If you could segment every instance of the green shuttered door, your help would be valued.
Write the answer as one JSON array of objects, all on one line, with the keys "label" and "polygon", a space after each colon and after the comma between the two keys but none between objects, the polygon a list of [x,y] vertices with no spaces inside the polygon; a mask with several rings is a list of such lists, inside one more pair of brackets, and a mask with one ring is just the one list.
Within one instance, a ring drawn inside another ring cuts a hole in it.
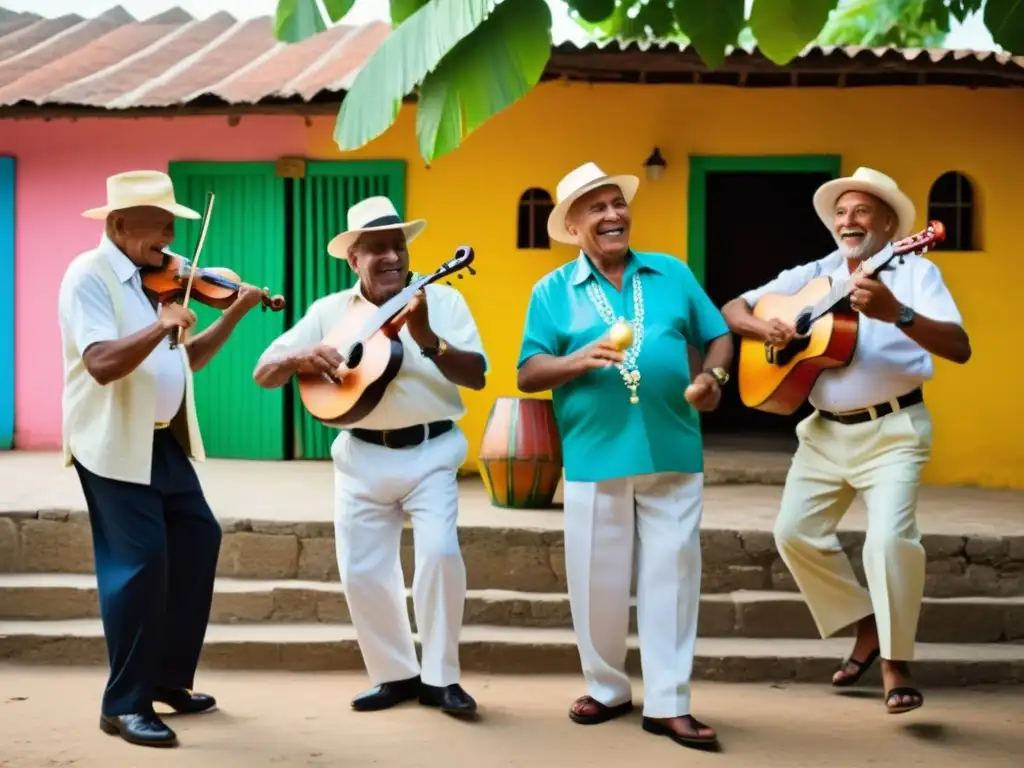
[{"label": "green shuttered door", "polygon": [[[296,183],[291,202],[293,209],[293,293],[291,297],[296,318],[300,317],[314,301],[330,293],[345,289],[355,284],[356,277],[345,260],[332,258],[327,252],[327,244],[338,233],[347,229],[347,208],[368,197],[384,194],[391,198],[400,216],[404,216],[405,194],[405,162],[400,160],[388,161],[328,161],[308,163],[306,177]],[[309,416],[296,396],[295,421],[297,458],[321,459],[330,457],[330,447],[337,434],[337,429],[324,426]]]},{"label": "green shuttered door", "polygon": [[[275,174],[275,163],[171,163],[169,169],[179,201],[202,213],[208,190],[216,196],[205,243],[199,258],[199,267],[226,267],[239,274],[244,281],[280,294],[285,290],[286,261],[284,227],[284,183]],[[242,321],[214,360],[195,376],[197,410],[207,453],[211,458],[264,459],[285,459],[285,431],[284,390],[263,390],[251,380],[258,357],[271,342],[285,330],[285,312],[262,312],[257,306]],[[174,251],[190,259],[199,234],[199,220],[178,219]],[[205,329],[222,313],[203,306],[193,299],[189,305],[198,315],[198,329]]]},{"label": "green shuttered door", "polygon": [[[244,281],[285,295],[290,306],[280,313],[252,310],[208,367],[195,376],[198,413],[208,454],[212,458],[265,459],[288,458],[285,428],[292,430],[294,458],[327,459],[338,430],[318,424],[302,407],[293,384],[271,392],[258,387],[251,378],[258,357],[277,336],[303,316],[314,300],[354,285],[356,277],[345,260],[332,259],[327,252],[328,241],[346,228],[347,208],[367,197],[387,194],[404,217],[405,164],[402,160],[309,162],[305,179],[287,180],[275,176],[275,163],[177,162],[168,166],[179,201],[202,212],[208,190],[217,195],[199,267],[225,266],[238,273]],[[174,251],[189,258],[199,233],[199,221],[178,220]],[[191,301],[202,329],[221,314]]]}]

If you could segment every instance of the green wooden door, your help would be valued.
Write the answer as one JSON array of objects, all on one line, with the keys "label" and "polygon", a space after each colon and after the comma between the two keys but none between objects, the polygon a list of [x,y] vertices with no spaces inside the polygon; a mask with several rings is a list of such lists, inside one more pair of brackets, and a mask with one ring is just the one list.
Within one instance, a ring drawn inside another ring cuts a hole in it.
[{"label": "green wooden door", "polygon": [[[356,203],[370,196],[385,195],[391,199],[400,216],[404,217],[405,199],[405,162],[401,160],[375,161],[313,161],[308,163],[305,177],[294,184],[291,202],[293,214],[292,294],[289,298],[296,318],[301,317],[315,300],[356,284],[356,277],[346,261],[328,256],[327,245],[336,234],[347,229],[347,210]],[[330,446],[337,434],[337,429],[323,426],[309,415],[296,399],[294,421],[296,458],[321,459],[330,457]]]},{"label": "green wooden door", "polygon": [[[205,242],[198,267],[227,267],[239,274],[244,281],[279,294],[286,290],[285,193],[283,180],[275,175],[275,163],[171,162],[169,168],[178,201],[202,212],[208,191],[213,191],[216,197]],[[273,340],[285,330],[285,312],[263,312],[256,307],[241,322],[214,360],[195,376],[196,404],[207,455],[212,458],[257,459],[284,459],[285,455],[285,390],[265,390],[253,383],[252,374],[258,357]],[[190,259],[200,231],[199,221],[178,219],[173,250]],[[219,312],[189,301],[198,316],[198,329],[205,329],[220,316]]]}]

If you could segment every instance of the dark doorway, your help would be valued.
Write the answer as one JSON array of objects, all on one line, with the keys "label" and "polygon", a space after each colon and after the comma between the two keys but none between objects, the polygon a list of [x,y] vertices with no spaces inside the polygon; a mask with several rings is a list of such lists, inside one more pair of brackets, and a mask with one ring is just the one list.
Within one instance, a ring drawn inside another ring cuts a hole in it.
[{"label": "dark doorway", "polygon": [[[817,187],[833,177],[828,172],[709,172],[706,176],[706,236],[705,289],[714,303],[720,307],[743,292],[766,283],[782,270],[823,257],[835,249],[835,242],[814,211],[811,198]],[[744,406],[740,400],[738,386],[739,339],[735,336],[736,352],[731,372],[732,380],[723,393],[721,404],[716,411],[701,415],[704,432],[714,435],[750,438],[792,435],[795,423],[812,411],[806,404],[792,416],[785,417],[761,412]]]}]

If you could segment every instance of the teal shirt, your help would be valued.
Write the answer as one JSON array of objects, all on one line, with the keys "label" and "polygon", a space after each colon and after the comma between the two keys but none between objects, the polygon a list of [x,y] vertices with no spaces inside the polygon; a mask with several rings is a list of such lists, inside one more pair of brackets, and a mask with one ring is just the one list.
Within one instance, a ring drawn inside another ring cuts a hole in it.
[{"label": "teal shirt", "polygon": [[645,320],[643,345],[636,364],[641,375],[637,404],[630,404],[628,391],[617,368],[590,371],[553,391],[553,405],[562,443],[566,480],[594,482],[629,476],[663,472],[703,473],[703,451],[699,414],[686,400],[683,393],[690,383],[688,344],[702,351],[707,343],[730,332],[723,318],[685,263],[665,254],[633,251],[628,258],[621,292],[593,267],[585,254],[545,276],[534,287],[530,298],[518,367],[537,354],[565,357],[607,333],[609,326],[599,314],[585,288],[594,281],[603,289],[616,317],[634,318],[632,275],[640,273]]}]

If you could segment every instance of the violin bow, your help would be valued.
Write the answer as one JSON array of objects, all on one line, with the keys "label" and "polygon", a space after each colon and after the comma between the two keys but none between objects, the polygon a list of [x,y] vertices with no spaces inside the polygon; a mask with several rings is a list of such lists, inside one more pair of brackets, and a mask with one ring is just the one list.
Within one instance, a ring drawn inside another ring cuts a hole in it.
[{"label": "violin bow", "polygon": [[[207,195],[206,203],[200,226],[200,231],[190,264],[189,277],[182,303],[183,308],[187,308],[198,264],[198,260],[205,240],[215,199],[215,195],[211,190]],[[184,329],[180,327],[177,330],[177,337],[170,342],[171,349],[175,348],[182,342]]]}]

